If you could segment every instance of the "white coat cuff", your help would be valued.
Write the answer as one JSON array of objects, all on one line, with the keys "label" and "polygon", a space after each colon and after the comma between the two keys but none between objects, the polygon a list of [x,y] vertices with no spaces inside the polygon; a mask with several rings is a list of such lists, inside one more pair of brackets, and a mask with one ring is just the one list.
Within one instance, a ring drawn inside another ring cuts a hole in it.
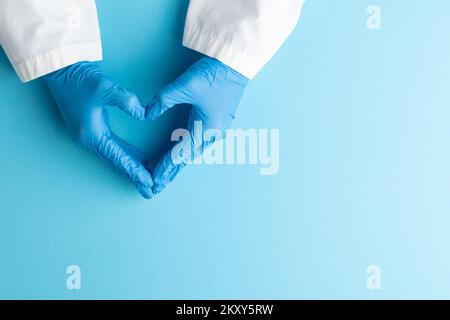
[{"label": "white coat cuff", "polygon": [[261,59],[259,59],[253,55],[249,55],[240,48],[236,47],[232,43],[228,43],[220,39],[214,34],[203,29],[197,29],[190,27],[192,28],[186,28],[184,33],[183,46],[192,49],[210,57],[217,59],[249,79],[253,79],[262,68],[266,62]]},{"label": "white coat cuff", "polygon": [[15,70],[19,76],[22,82],[27,82],[63,68],[81,61],[98,61],[102,60],[102,49],[101,42],[93,42],[79,43],[66,45],[52,50],[13,64]]}]

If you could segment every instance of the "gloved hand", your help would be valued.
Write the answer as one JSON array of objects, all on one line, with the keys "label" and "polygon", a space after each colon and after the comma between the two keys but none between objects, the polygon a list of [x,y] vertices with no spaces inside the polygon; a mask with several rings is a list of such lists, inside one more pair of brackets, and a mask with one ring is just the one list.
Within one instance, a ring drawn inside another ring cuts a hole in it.
[{"label": "gloved hand", "polygon": [[[146,118],[155,119],[171,108],[178,104],[191,104],[192,108],[188,122],[188,130],[191,137],[186,137],[170,151],[164,155],[152,173],[154,181],[153,193],[158,194],[169,184],[186,165],[202,154],[205,149],[218,141],[204,140],[203,134],[207,129],[219,129],[224,137],[232,122],[246,86],[249,80],[234,70],[214,58],[204,57],[192,66],[174,82],[162,90],[147,107]],[[194,123],[201,121],[203,133],[194,132]],[[174,152],[180,148],[182,152]],[[184,144],[181,148],[180,143]]]},{"label": "gloved hand", "polygon": [[74,141],[96,153],[103,159],[127,175],[136,186],[142,196],[149,199],[153,196],[152,189],[153,183],[151,175],[146,169],[147,159],[142,152],[119,138],[111,131],[106,106],[115,106],[137,119],[145,119],[145,109],[134,94],[121,87],[104,73],[98,65],[88,62],[80,62],[47,75],[45,78],[53,94]]}]

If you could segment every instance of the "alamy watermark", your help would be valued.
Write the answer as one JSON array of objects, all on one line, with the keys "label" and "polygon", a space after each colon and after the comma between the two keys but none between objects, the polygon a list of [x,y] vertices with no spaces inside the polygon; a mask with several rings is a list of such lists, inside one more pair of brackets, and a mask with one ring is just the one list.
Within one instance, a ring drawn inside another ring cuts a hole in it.
[{"label": "alamy watermark", "polygon": [[71,265],[66,268],[66,272],[68,276],[66,280],[66,286],[68,290],[81,290],[81,268],[77,265]]},{"label": "alamy watermark", "polygon": [[366,21],[366,25],[369,30],[379,30],[381,29],[381,25],[382,15],[381,8],[377,5],[370,5],[367,9],[367,14],[368,16]]},{"label": "alamy watermark", "polygon": [[181,163],[199,165],[260,165],[260,174],[266,176],[278,174],[279,170],[280,134],[278,129],[228,129],[224,131],[217,129],[203,129],[203,125],[201,121],[196,121],[193,126],[193,130],[181,129],[177,129],[172,133],[171,140],[179,143],[172,149],[172,161],[175,165]]},{"label": "alamy watermark", "polygon": [[367,280],[366,281],[366,285],[369,290],[381,290],[381,270],[380,266],[376,265],[369,265],[367,268],[366,272],[368,276]]}]

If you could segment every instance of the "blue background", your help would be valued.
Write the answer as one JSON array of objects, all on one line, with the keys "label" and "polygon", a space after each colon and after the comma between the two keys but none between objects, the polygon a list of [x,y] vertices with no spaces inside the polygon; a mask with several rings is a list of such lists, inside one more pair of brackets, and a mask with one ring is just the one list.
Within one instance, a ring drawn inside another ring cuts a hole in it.
[{"label": "blue background", "polygon": [[[306,3],[300,25],[272,61],[249,86],[234,127],[281,129],[280,172],[274,177],[261,177],[256,166],[197,166],[189,168],[160,196],[150,201],[143,200],[128,181],[89,153],[73,145],[51,96],[42,79],[22,85],[2,52],[0,61],[0,298],[310,298],[450,298],[450,125],[450,40],[449,0],[420,1],[311,0]],[[146,101],[199,57],[180,45],[188,1],[144,0],[97,0],[105,54],[102,66],[107,72]],[[119,134],[144,149],[155,160],[167,149],[170,133],[185,123],[187,108],[179,108],[156,122],[138,122],[112,109],[112,125]],[[366,8],[373,3],[382,7],[382,30],[376,31],[366,29]],[[82,291],[66,290],[66,266],[76,264],[82,269]],[[367,266],[374,264],[382,269],[382,290],[367,290]]]}]

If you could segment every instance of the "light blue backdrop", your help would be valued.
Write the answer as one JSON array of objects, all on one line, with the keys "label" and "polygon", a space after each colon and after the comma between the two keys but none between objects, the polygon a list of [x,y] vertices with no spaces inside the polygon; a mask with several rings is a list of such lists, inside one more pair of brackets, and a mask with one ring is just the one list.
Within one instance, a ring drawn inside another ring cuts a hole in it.
[{"label": "light blue backdrop", "polygon": [[[131,184],[92,155],[73,145],[43,80],[21,85],[3,53],[0,59],[0,298],[370,298],[450,298],[450,71],[450,2],[446,0],[420,1],[412,0],[311,0],[306,3],[300,25],[281,51],[249,86],[234,127],[281,129],[280,174],[262,178],[256,166],[191,167],[165,193],[151,201],[142,200]],[[97,0],[105,54],[103,68],[145,101],[199,57],[180,46],[187,3],[181,0]],[[170,132],[184,123],[186,109],[180,108],[156,122],[137,122],[118,112],[112,112],[112,122],[118,133],[144,149],[154,159],[167,149]],[[66,266],[76,264],[82,269],[82,290],[66,290]],[[366,29],[366,8],[373,3],[382,9],[382,30],[376,31]],[[373,291],[366,288],[367,266],[375,264],[382,269],[382,289]]]}]

